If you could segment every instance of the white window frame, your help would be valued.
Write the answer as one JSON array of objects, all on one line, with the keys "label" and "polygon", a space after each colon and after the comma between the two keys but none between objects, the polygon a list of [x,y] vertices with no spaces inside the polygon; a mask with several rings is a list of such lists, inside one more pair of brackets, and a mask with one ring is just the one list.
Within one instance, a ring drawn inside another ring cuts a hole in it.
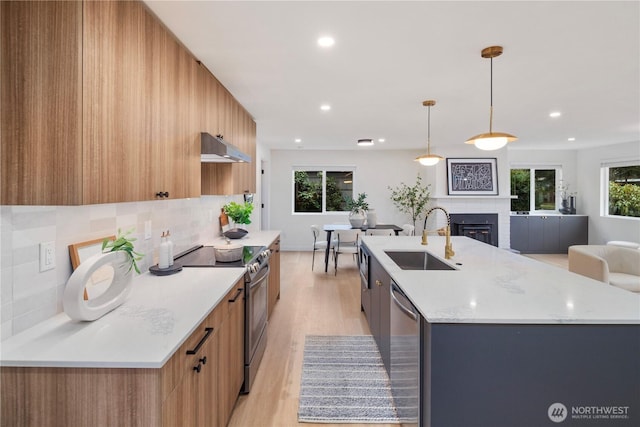
[{"label": "white window frame", "polygon": [[635,159],[633,160],[615,160],[603,161],[601,164],[600,183],[601,187],[600,196],[600,216],[603,217],[619,219],[640,221],[640,218],[636,217],[620,215],[613,215],[609,214],[609,168],[632,166],[640,166],[640,159]]},{"label": "white window frame", "polygon": [[[352,190],[352,195],[357,194],[355,184],[356,166],[352,165],[346,166],[314,166],[293,166],[291,173],[291,185],[290,194],[292,195],[291,200],[291,215],[344,215],[350,211],[326,211],[326,184],[327,172],[351,172],[353,177]],[[322,171],[322,186],[323,190],[322,195],[322,208],[321,212],[295,212],[295,197],[293,197],[295,190],[295,171],[315,172]]]},{"label": "white window frame", "polygon": [[[530,169],[530,199],[529,212],[540,213],[557,213],[558,210],[561,204],[561,198],[558,190],[559,186],[563,181],[563,170],[561,165],[555,164],[551,164],[547,165],[543,164],[510,164],[509,169],[510,175],[512,169]],[[556,184],[555,201],[555,210],[541,209],[535,210],[535,170],[549,170],[551,169],[555,170],[555,180]]]}]

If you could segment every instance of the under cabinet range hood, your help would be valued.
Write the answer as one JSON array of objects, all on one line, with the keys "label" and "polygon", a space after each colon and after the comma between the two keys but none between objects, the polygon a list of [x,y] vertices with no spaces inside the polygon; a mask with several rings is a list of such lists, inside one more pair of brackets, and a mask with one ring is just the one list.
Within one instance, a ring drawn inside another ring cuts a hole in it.
[{"label": "under cabinet range hood", "polygon": [[201,162],[218,163],[241,162],[251,162],[251,157],[241,151],[235,146],[225,141],[221,135],[212,136],[211,134],[202,131],[201,136]]}]

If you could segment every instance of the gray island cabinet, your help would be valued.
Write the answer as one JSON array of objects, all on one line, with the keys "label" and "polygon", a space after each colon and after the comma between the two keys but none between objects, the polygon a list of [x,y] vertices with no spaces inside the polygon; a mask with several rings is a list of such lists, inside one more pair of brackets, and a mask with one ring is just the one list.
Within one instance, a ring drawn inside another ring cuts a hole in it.
[{"label": "gray island cabinet", "polygon": [[[371,254],[371,265],[378,264],[407,297],[419,315],[419,366],[418,419],[404,419],[407,424],[431,427],[449,427],[636,426],[640,423],[640,296],[464,237],[452,237],[455,257],[447,261],[456,270],[402,270],[384,251],[426,251],[444,260],[444,238],[429,236],[429,246],[421,246],[419,237],[363,238],[363,244]],[[394,333],[392,326],[391,364],[394,369],[393,350]],[[373,306],[368,318],[376,316]]]}]

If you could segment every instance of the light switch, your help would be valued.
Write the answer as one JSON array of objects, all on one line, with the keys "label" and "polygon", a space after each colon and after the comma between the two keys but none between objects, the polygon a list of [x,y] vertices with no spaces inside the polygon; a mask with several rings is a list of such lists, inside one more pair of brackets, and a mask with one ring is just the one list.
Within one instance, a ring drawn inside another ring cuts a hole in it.
[{"label": "light switch", "polygon": [[40,272],[48,271],[55,268],[55,242],[44,242],[39,244],[40,250],[40,255],[39,259],[40,267]]}]

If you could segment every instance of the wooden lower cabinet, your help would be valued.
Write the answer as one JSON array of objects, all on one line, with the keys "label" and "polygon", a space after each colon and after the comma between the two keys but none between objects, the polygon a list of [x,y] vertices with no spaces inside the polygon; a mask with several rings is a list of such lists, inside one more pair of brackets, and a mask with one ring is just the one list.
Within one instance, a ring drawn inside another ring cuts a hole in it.
[{"label": "wooden lower cabinet", "polygon": [[[161,369],[57,368],[0,367],[0,425],[46,427],[87,426],[161,426],[165,427],[212,426],[227,425],[244,379],[243,365],[244,341],[244,282],[241,278],[224,298]],[[194,354],[187,354],[187,350],[195,350]]]},{"label": "wooden lower cabinet", "polygon": [[225,304],[227,316],[221,329],[220,342],[218,349],[218,361],[221,372],[217,383],[218,387],[217,405],[217,425],[226,425],[229,420],[244,381],[244,293],[243,282],[239,282],[221,304]]},{"label": "wooden lower cabinet", "polygon": [[280,237],[279,235],[269,247],[271,251],[270,266],[268,300],[268,317],[270,318],[277,300],[280,298]]}]

